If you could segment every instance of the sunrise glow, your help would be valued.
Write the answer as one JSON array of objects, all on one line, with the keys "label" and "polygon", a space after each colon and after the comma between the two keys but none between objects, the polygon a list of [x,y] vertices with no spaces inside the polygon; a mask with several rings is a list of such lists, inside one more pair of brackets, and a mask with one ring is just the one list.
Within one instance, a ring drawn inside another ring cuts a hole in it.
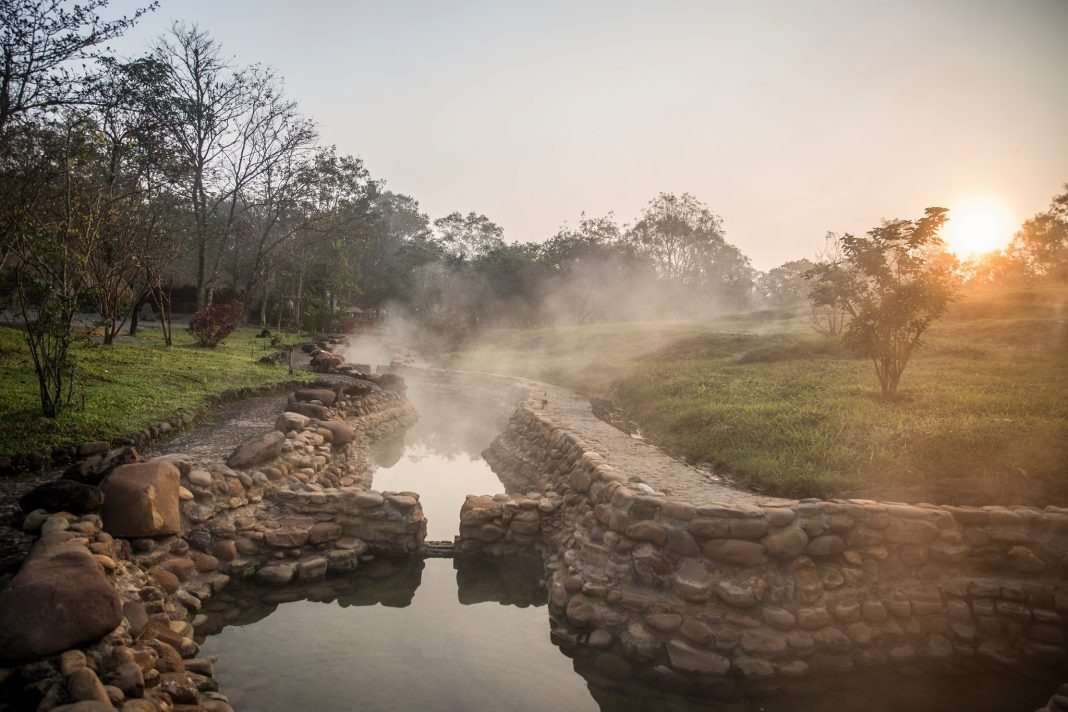
[{"label": "sunrise glow", "polygon": [[950,207],[949,220],[941,232],[948,250],[961,259],[984,254],[1004,247],[1009,243],[1016,228],[1013,218],[1005,206],[996,199],[984,198],[977,198],[962,202]]}]

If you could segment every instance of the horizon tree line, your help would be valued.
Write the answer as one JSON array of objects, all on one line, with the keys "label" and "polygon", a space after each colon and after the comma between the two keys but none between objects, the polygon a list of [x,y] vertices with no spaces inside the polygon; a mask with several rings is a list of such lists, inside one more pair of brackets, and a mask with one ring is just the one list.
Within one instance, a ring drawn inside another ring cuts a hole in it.
[{"label": "horizon tree line", "polygon": [[[453,341],[485,327],[622,320],[703,318],[725,312],[803,303],[811,292],[805,273],[842,255],[790,261],[763,274],[727,238],[721,218],[693,195],[661,193],[629,224],[585,215],[541,243],[509,243],[502,228],[480,212],[457,212],[431,220],[415,198],[391,190],[369,172],[361,159],[320,143],[315,125],[285,93],[284,81],[270,66],[234,64],[210,34],[194,24],[174,23],[142,57],[120,58],[105,47],[155,8],[154,3],[113,21],[101,17],[108,0],[1,0],[0,80],[0,307],[18,312],[39,381],[43,413],[53,417],[72,396],[72,375],[68,355],[78,313],[95,312],[105,345],[138,328],[138,312],[148,303],[159,317],[165,344],[172,344],[171,308],[194,312],[219,301],[241,301],[246,318],[267,326],[322,330],[333,327],[338,306],[399,306],[422,328]],[[954,264],[955,275],[978,283],[1068,279],[1068,186],[1048,210],[1025,223],[1008,250],[967,265]]]}]

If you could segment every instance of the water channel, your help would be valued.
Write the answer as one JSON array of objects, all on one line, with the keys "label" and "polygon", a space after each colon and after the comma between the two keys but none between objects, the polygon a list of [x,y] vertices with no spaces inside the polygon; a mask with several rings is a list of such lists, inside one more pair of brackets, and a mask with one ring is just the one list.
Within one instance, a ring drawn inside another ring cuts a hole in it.
[{"label": "water channel", "polygon": [[[605,681],[567,636],[555,635],[546,603],[545,574],[541,559],[464,557],[455,559],[376,560],[347,576],[277,588],[236,583],[206,603],[207,622],[197,630],[204,643],[201,654],[219,656],[214,675],[238,712],[385,710],[554,710],[635,712],[639,710],[757,712],[885,712],[966,709],[978,712],[1034,712],[1060,683],[1057,675],[1034,678],[986,671],[957,676],[919,670],[889,674],[844,675],[777,688],[758,698],[708,702],[660,691],[636,681]],[[421,418],[402,440],[381,443],[376,451],[375,489],[419,492],[428,521],[428,540],[451,540],[458,530],[459,510],[466,494],[492,494],[506,489],[479,455],[506,422],[510,405],[480,403],[446,387],[412,387],[409,394]]]}]

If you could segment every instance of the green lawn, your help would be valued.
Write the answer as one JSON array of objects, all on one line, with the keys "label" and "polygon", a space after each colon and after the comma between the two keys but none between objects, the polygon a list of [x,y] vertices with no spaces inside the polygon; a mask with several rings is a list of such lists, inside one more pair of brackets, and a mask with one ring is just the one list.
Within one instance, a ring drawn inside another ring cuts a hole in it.
[{"label": "green lawn", "polygon": [[478,347],[444,357],[455,367],[519,374],[568,386],[592,395],[608,395],[628,412],[651,441],[694,462],[706,461],[753,490],[796,496],[823,496],[846,493],[933,500],[1008,499],[1035,503],[1068,501],[1068,291],[1055,289],[986,293],[961,300],[946,319],[936,324],[904,373],[897,400],[882,400],[871,362],[854,358],[812,332],[804,316],[759,315],[701,325],[624,324],[490,332]]},{"label": "green lawn", "polygon": [[[0,326],[0,423],[0,453],[15,454],[66,444],[122,436],[180,413],[190,414],[202,404],[206,396],[234,388],[258,386],[289,379],[288,367],[260,365],[257,360],[272,350],[264,350],[264,339],[256,339],[259,328],[243,327],[216,349],[197,348],[185,331],[174,329],[174,347],[165,347],[158,328],[139,329],[139,341],[107,346],[82,338],[71,348],[75,371],[74,403],[49,428],[37,421],[41,415],[36,376],[21,331]],[[296,378],[311,376],[297,372]]]}]

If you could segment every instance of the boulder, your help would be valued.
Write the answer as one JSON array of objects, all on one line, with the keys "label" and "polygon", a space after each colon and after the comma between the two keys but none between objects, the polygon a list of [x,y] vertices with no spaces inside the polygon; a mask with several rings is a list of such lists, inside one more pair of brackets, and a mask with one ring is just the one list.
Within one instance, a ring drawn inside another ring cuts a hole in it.
[{"label": "boulder", "polygon": [[247,469],[277,458],[281,453],[282,446],[286,439],[285,434],[277,429],[263,435],[251,438],[239,445],[226,461],[227,466],[238,469]]},{"label": "boulder", "polygon": [[0,594],[0,659],[7,661],[20,661],[55,655],[77,646],[98,640],[115,629],[122,622],[123,612],[121,599],[89,551],[80,545],[45,536],[38,542],[17,574]]},{"label": "boulder", "polygon": [[66,511],[76,514],[94,513],[100,510],[104,502],[104,496],[101,490],[97,487],[70,480],[61,479],[44,483],[36,487],[19,499],[19,506],[26,513],[40,508],[50,512]]},{"label": "boulder", "polygon": [[352,442],[356,436],[356,432],[354,428],[342,420],[335,419],[322,422],[321,427],[326,428],[332,434],[332,438],[331,442],[336,445],[342,445]]},{"label": "boulder", "polygon": [[294,430],[301,430],[306,427],[310,419],[308,416],[299,413],[286,411],[280,414],[275,423],[275,429],[284,433],[287,433]]},{"label": "boulder", "polygon": [[330,406],[335,402],[337,395],[333,390],[322,388],[311,388],[296,391],[294,395],[295,401],[301,402],[318,401],[325,406]]},{"label": "boulder", "polygon": [[169,462],[158,460],[151,462],[123,465],[113,471],[102,483],[105,501],[101,514],[105,531],[114,536],[126,538],[149,537],[180,533],[179,493],[180,481],[179,470]]}]

